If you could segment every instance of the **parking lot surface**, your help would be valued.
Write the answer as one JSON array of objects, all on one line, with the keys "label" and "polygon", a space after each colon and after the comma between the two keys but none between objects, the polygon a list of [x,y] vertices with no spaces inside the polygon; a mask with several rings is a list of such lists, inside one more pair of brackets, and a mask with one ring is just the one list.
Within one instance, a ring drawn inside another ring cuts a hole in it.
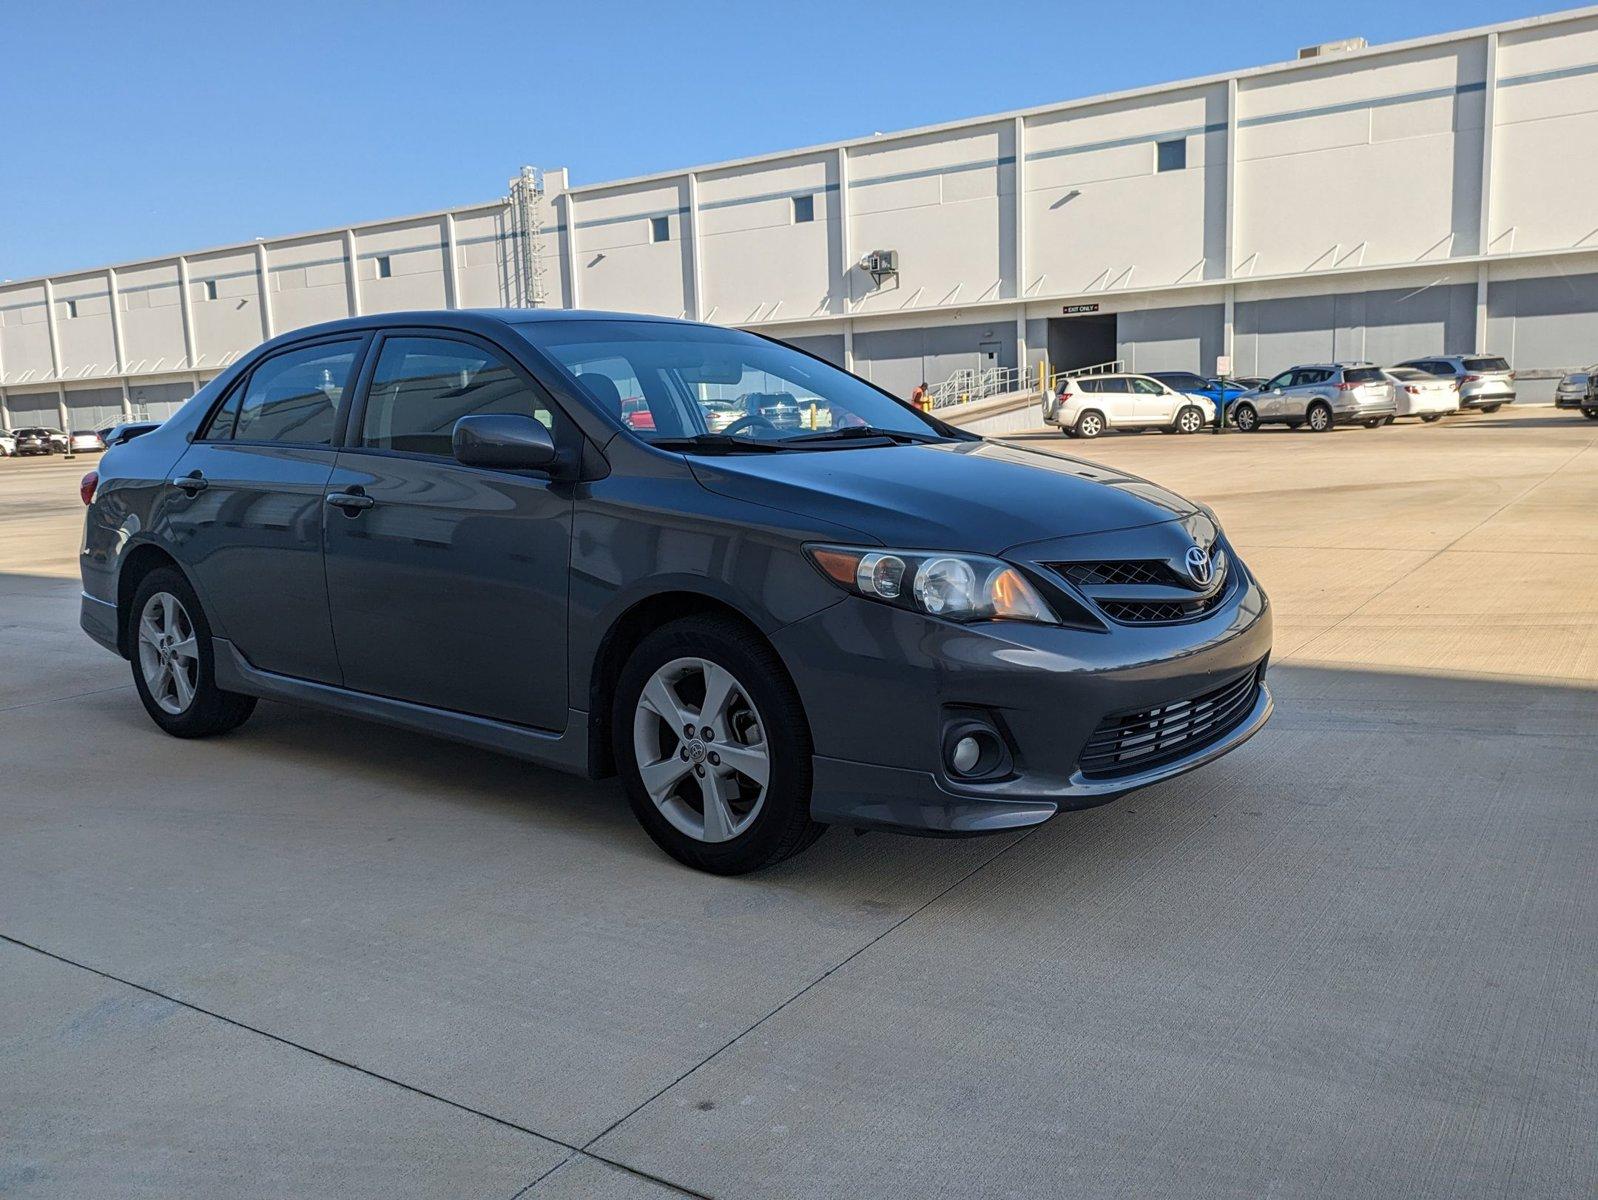
[{"label": "parking lot surface", "polygon": [[1019,439],[1139,472],[1212,505],[1276,604],[1275,719],[1249,746],[1198,773],[1022,834],[959,842],[833,831],[808,853],[753,878],[715,879],[680,868],[646,841],[613,782],[590,784],[453,744],[266,702],[236,735],[190,743],[160,735],[137,704],[127,667],[77,631],[78,477],[94,459],[0,461],[0,1196],[958,1197],[987,1196],[1591,1196],[1598,1186],[1598,505],[1598,426],[1546,408],[1330,433]]}]

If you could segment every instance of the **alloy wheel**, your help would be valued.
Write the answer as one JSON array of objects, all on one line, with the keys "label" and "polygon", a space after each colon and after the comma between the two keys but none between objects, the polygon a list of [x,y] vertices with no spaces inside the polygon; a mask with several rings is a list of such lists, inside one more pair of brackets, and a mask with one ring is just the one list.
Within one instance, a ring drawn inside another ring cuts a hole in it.
[{"label": "alloy wheel", "polygon": [[199,675],[198,645],[192,620],[180,600],[169,592],[156,592],[149,597],[140,616],[137,633],[139,663],[144,682],[152,699],[164,711],[174,716],[182,715],[192,704],[198,687]]},{"label": "alloy wheel", "polygon": [[1312,407],[1306,417],[1311,431],[1320,432],[1326,431],[1330,424],[1330,415],[1326,408],[1320,405],[1316,405]]},{"label": "alloy wheel", "polygon": [[1190,434],[1198,432],[1203,422],[1201,413],[1196,408],[1188,407],[1183,410],[1179,418],[1179,427],[1183,433]]},{"label": "alloy wheel", "polygon": [[672,826],[694,840],[707,843],[727,842],[748,830],[759,816],[767,795],[771,770],[770,754],[763,721],[749,693],[727,669],[704,658],[678,658],[662,666],[651,676],[637,702],[633,725],[634,749],[642,784],[651,801]]}]

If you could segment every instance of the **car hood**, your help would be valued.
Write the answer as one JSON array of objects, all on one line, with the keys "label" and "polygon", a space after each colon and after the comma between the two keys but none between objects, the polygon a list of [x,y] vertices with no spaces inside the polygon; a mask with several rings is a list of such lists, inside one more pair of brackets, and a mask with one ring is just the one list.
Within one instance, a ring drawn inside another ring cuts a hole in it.
[{"label": "car hood", "polygon": [[943,549],[993,553],[1028,542],[1149,525],[1191,515],[1197,506],[1155,484],[1104,466],[1000,442],[983,441],[690,458],[691,468],[704,487],[718,494],[855,528],[884,545],[920,549]]}]

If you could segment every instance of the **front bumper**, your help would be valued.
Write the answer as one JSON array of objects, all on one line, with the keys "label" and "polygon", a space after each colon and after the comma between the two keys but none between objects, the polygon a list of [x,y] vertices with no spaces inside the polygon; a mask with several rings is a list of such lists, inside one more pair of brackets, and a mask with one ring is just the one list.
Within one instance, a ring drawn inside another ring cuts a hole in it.
[{"label": "front bumper", "polygon": [[[1584,393],[1556,393],[1554,403],[1556,409],[1579,410],[1586,402]],[[1598,399],[1593,402],[1598,404]]]},{"label": "front bumper", "polygon": [[[1197,768],[1233,750],[1257,733],[1272,713],[1272,700],[1262,674],[1271,646],[1271,614],[1265,594],[1239,564],[1226,599],[1202,619],[1188,623],[1091,629],[994,622],[961,626],[853,597],[779,631],[773,639],[803,698],[815,745],[812,816],[820,822],[952,836],[984,833],[1036,824],[1064,811],[1091,807]],[[1160,708],[1195,697],[1252,670],[1263,680],[1244,714],[1212,738],[1196,740],[1191,751],[1132,775],[1089,776],[1077,761],[1105,717]],[[1008,742],[1014,769],[1002,778],[978,783],[952,778],[942,762],[943,731],[950,722],[973,714],[991,720]]]}]

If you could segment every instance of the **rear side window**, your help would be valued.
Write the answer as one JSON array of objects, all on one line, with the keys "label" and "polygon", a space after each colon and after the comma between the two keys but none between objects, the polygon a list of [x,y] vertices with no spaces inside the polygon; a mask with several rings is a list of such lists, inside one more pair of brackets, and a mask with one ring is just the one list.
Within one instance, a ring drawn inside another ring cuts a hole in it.
[{"label": "rear side window", "polygon": [[1124,377],[1109,377],[1101,380],[1100,392],[1121,394],[1130,392],[1130,381]]},{"label": "rear side window", "polygon": [[1505,358],[1496,356],[1466,358],[1463,363],[1466,371],[1479,372],[1507,372],[1510,368]]},{"label": "rear side window", "polygon": [[262,360],[244,386],[236,389],[215,416],[205,436],[211,440],[228,439],[308,445],[331,445],[338,407],[349,384],[360,342],[352,340],[286,350]]},{"label": "rear side window", "polygon": [[482,414],[519,414],[533,417],[555,432],[556,414],[498,355],[474,344],[439,338],[391,337],[383,342],[363,414],[360,444],[369,448],[450,457],[454,425],[461,417]]},{"label": "rear side window", "polygon": [[1344,381],[1348,383],[1357,384],[1382,381],[1382,372],[1377,368],[1346,368],[1343,372]]}]

